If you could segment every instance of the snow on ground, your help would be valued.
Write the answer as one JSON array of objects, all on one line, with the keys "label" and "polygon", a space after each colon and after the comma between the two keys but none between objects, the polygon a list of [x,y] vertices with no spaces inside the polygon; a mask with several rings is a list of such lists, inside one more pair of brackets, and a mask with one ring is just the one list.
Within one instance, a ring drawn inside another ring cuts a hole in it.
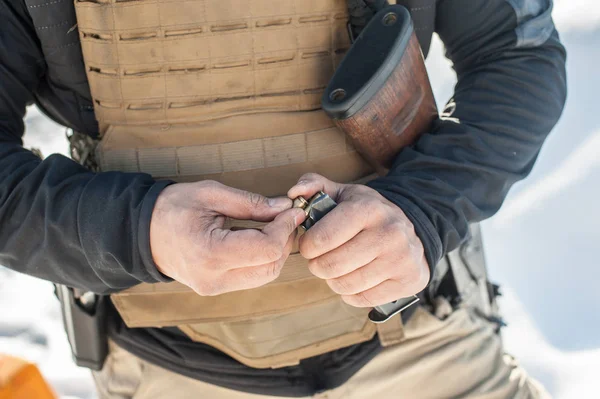
[{"label": "snow on ground", "polygon": [[[515,186],[500,212],[483,226],[486,252],[492,278],[503,285],[502,309],[509,325],[503,332],[507,351],[516,356],[529,372],[544,383],[556,399],[597,398],[600,386],[597,374],[600,367],[600,292],[596,285],[600,278],[600,270],[596,256],[600,234],[597,229],[600,219],[596,198],[600,198],[600,122],[596,116],[600,83],[597,66],[600,62],[600,3],[593,0],[555,0],[555,19],[569,52],[569,98],[562,120],[548,140],[530,177]],[[71,360],[67,341],[63,331],[59,308],[50,284],[0,267],[0,352],[24,357],[37,363],[56,391],[64,398],[95,398],[89,371],[76,367]],[[45,155],[56,152],[68,154],[63,128],[49,121],[33,107],[27,115],[25,145],[39,147]],[[435,40],[427,63],[438,102],[442,105],[452,93],[454,78],[439,42]]]}]

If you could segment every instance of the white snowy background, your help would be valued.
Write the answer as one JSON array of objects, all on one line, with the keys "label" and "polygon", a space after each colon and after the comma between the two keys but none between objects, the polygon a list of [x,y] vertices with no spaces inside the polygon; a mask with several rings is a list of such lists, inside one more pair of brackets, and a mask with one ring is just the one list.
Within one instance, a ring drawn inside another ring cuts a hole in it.
[{"label": "white snowy background", "polygon": [[[600,195],[600,123],[598,112],[600,86],[600,3],[595,0],[556,0],[554,17],[568,52],[569,97],[563,117],[545,144],[531,177],[514,187],[500,212],[484,224],[486,254],[492,278],[503,286],[502,310],[509,325],[503,332],[507,351],[515,355],[531,374],[540,379],[556,398],[600,398],[600,270],[598,256],[600,245],[600,214],[598,202]],[[71,361],[69,348],[62,327],[59,307],[49,283],[15,273],[0,267],[0,352],[20,356],[37,363],[56,391],[64,398],[95,398],[92,382],[88,370],[77,368]],[[44,154],[67,153],[64,129],[50,121],[33,108],[28,111],[25,145],[41,148]],[[444,57],[441,42],[435,40],[427,63],[438,102],[442,105],[451,95],[455,77]]]}]

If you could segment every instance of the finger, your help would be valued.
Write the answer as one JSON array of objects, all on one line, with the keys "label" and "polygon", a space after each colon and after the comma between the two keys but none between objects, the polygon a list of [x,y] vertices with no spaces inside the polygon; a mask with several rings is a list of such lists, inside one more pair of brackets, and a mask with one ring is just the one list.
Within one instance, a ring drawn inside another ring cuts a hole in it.
[{"label": "finger", "polygon": [[276,243],[285,244],[292,233],[294,233],[298,227],[306,218],[304,210],[297,208],[292,208],[281,213],[271,222],[263,227],[262,232],[267,238],[267,240]]},{"label": "finger", "polygon": [[292,201],[288,198],[282,197],[272,198],[268,198],[256,193],[237,189],[217,183],[204,200],[204,205],[208,208],[226,216],[242,220],[270,221],[281,212],[292,207]]},{"label": "finger", "polygon": [[314,173],[310,173],[302,176],[299,180],[296,185],[291,188],[288,192],[288,197],[292,199],[302,196],[305,198],[310,198],[318,192],[323,191],[336,201],[343,189],[344,185],[339,183],[334,182],[320,175]]},{"label": "finger", "polygon": [[378,260],[377,260],[357,269],[350,273],[334,279],[329,279],[326,281],[330,288],[336,293],[342,295],[354,295],[370,289],[387,280],[390,276],[389,263]]},{"label": "finger", "polygon": [[262,230],[252,229],[239,230],[235,231],[220,229],[216,229],[211,233],[210,254],[225,269],[230,269],[249,266],[257,266],[277,261],[282,255],[289,238],[305,217],[304,211],[298,208],[293,208],[280,213],[273,221],[266,225]]},{"label": "finger", "polygon": [[[295,241],[296,237],[296,229],[290,234],[289,234],[286,241],[283,245],[283,249],[276,251],[282,255],[276,257],[274,261],[266,262],[267,265],[278,260],[287,259],[291,251]],[[241,269],[242,268],[263,266],[265,264],[252,264],[248,264],[244,255],[245,254],[237,254],[237,262],[232,262],[231,266],[228,267],[229,270]],[[256,244],[256,243],[252,246],[262,248],[257,252],[264,251],[269,251],[264,244]],[[271,256],[275,257],[277,255],[266,255],[270,258]],[[259,233],[261,233],[260,230],[255,230]],[[244,262],[239,262],[241,258]]]},{"label": "finger", "polygon": [[342,295],[341,297],[343,301],[352,306],[357,307],[373,307],[378,306],[403,298],[416,294],[416,292],[407,292],[405,285],[397,281],[391,280],[387,280],[372,288],[354,295]]},{"label": "finger", "polygon": [[364,217],[365,215],[361,210],[357,203],[350,201],[343,202],[338,205],[321,219],[302,236],[299,242],[300,253],[307,259],[313,259],[331,251],[346,243],[358,234],[365,228],[367,221]]},{"label": "finger", "polygon": [[292,250],[294,239],[292,235],[285,246],[282,257],[276,261],[266,264],[257,266],[238,268],[227,271],[223,278],[223,286],[227,288],[227,292],[250,289],[257,288],[273,281],[278,277],[282,269]]},{"label": "finger", "polygon": [[380,243],[375,236],[366,231],[362,231],[357,235],[344,244],[328,252],[309,261],[308,266],[312,274],[322,279],[334,279],[348,274],[372,262],[380,252]]}]

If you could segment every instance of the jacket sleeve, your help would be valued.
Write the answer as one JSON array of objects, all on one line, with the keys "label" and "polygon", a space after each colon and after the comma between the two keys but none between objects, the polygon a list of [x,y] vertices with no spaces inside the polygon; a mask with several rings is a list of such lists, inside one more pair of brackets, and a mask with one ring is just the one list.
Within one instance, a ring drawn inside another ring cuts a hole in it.
[{"label": "jacket sleeve", "polygon": [[0,33],[0,264],[20,272],[70,286],[102,293],[128,288],[142,281],[153,282],[164,280],[152,260],[149,243],[149,224],[155,200],[168,181],[157,182],[145,174],[104,173],[94,174],[63,155],[52,155],[43,161],[22,147],[23,121],[26,105],[32,103],[36,89],[46,70],[44,58],[23,2],[14,0],[0,0],[0,18],[2,26]]},{"label": "jacket sleeve", "polygon": [[544,141],[561,114],[566,97],[565,50],[560,42],[551,17],[552,0],[439,0],[437,4],[436,30],[446,47],[446,56],[451,60],[458,79],[453,97],[447,104],[438,122],[411,147],[401,151],[388,175],[374,180],[368,184],[402,208],[411,220],[424,245],[429,266],[433,269],[442,256],[458,246],[468,236],[468,224],[490,218],[500,207],[511,186],[530,172]]}]

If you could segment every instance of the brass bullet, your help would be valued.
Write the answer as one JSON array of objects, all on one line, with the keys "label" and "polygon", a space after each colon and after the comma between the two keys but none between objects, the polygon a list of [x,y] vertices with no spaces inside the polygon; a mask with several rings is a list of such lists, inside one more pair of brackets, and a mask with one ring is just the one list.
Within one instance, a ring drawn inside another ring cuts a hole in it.
[{"label": "brass bullet", "polygon": [[293,200],[293,207],[298,208],[300,208],[304,210],[307,216],[308,216],[309,210],[309,204],[307,200],[301,196],[300,196]]}]

